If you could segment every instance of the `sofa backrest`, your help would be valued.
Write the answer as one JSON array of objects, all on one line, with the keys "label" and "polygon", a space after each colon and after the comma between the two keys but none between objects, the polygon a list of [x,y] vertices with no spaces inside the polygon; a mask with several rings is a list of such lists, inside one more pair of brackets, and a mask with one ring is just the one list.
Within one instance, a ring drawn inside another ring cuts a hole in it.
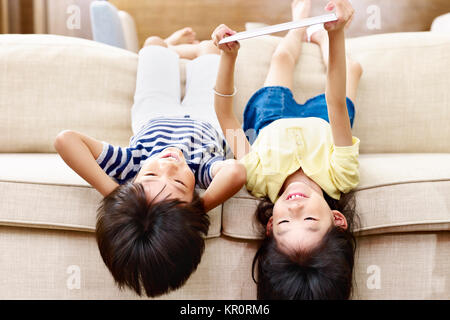
[{"label": "sofa backrest", "polygon": [[[127,145],[131,134],[130,109],[133,103],[138,56],[131,52],[88,40],[50,35],[0,35],[0,152],[54,152],[53,141],[58,132],[65,129],[72,129],[118,145]],[[377,35],[347,40],[348,52],[362,64],[364,70],[356,101],[356,114],[354,132],[361,140],[361,153],[407,152],[450,152],[450,91],[450,35],[425,32]],[[236,84],[239,90],[235,100],[235,112],[242,120],[242,112],[250,96],[262,86],[269,67],[271,56],[280,38],[271,35],[242,41],[236,71]],[[294,94],[299,103],[324,91],[326,75],[319,48],[313,44],[305,43],[295,73]],[[181,63],[181,79],[185,79],[184,64]]]},{"label": "sofa backrest", "polygon": [[71,129],[86,133],[100,140],[111,141],[116,144],[127,145],[131,134],[130,109],[133,102],[138,55],[125,50],[84,39],[52,35],[0,35],[0,152],[54,152],[53,143],[57,134],[64,129]]},{"label": "sofa backrest", "polygon": [[[396,33],[347,39],[347,51],[353,58],[361,63],[364,70],[358,90],[358,94],[355,103],[356,113],[353,133],[361,139],[360,153],[450,152],[450,91],[450,35],[423,32],[421,33]],[[242,114],[247,102],[253,93],[263,85],[273,52],[281,38],[272,36],[242,40],[236,70],[236,84],[238,92],[235,102],[235,113],[242,121]],[[306,42],[302,48],[302,54],[295,70],[293,95],[300,104],[310,98],[325,91],[326,70],[322,60],[319,46]]]}]

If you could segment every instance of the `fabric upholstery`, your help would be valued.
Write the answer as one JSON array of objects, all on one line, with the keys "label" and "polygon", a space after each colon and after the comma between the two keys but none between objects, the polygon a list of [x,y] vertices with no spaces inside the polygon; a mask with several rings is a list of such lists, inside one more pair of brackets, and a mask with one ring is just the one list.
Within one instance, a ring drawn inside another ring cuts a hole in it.
[{"label": "fabric upholstery", "polygon": [[[90,187],[85,187],[65,185],[16,182],[4,182],[0,181],[0,192],[3,200],[0,204],[0,225],[55,229],[95,232],[96,215],[96,211],[101,200],[99,193]],[[216,237],[220,235],[221,227],[221,214],[222,208],[219,206],[208,212],[210,220],[210,227],[208,231],[207,238]]]},{"label": "fabric upholstery", "polygon": [[[450,127],[446,124],[450,118],[449,98],[447,89],[450,85],[450,35],[426,32],[420,33],[407,33],[387,34],[348,39],[347,48],[349,55],[361,63],[364,71],[361,79],[355,104],[356,113],[353,134],[361,140],[360,153],[450,152]],[[236,85],[239,89],[235,102],[235,114],[242,119],[242,114],[248,100],[264,83],[271,57],[280,39],[274,36],[263,36],[242,41],[236,68]],[[295,70],[293,93],[298,103],[303,103],[308,99],[325,91],[326,74],[319,47],[310,43],[304,43],[301,56]]]},{"label": "fabric upholstery", "polygon": [[[0,299],[140,299],[137,295],[129,289],[119,290],[101,258],[93,233],[57,230],[10,227],[0,226],[0,249],[2,253],[2,261],[8,261],[0,265],[0,280],[3,288],[9,288],[0,292]],[[251,278],[251,262],[257,245],[257,241],[244,241],[222,238],[207,239],[205,250],[201,262],[196,270],[181,289],[159,297],[157,299],[253,299],[256,295],[256,287]]]},{"label": "fabric upholstery", "polygon": [[[362,154],[360,158],[360,171],[361,181],[355,192],[356,211],[360,219],[360,223],[356,230],[362,234],[378,234],[392,232],[450,230],[450,197],[450,165],[450,154],[390,154],[386,155],[376,154]],[[262,230],[254,214],[259,201],[243,189],[231,199],[223,204],[222,233],[236,238],[249,239],[260,239],[262,235]]]},{"label": "fabric upholstery", "polygon": [[[52,144],[55,135],[64,128],[77,129],[98,138],[127,145],[129,136],[129,110],[133,102],[137,61],[137,54],[113,48],[92,41],[54,36],[2,35],[0,39],[2,68],[7,71],[0,76],[0,93],[7,99],[2,99],[1,106],[7,111],[0,116],[0,122],[7,131],[0,139],[0,152],[54,152]],[[379,35],[346,40],[350,54],[361,63],[364,69],[356,101],[356,113],[354,135],[361,139],[361,153],[440,152],[449,152],[450,127],[446,125],[446,119],[450,118],[450,109],[446,107],[450,65],[450,43],[448,35],[425,32]],[[271,56],[280,38],[269,36],[243,41],[236,68],[236,84],[239,89],[235,102],[236,115],[240,117],[247,101],[263,83]],[[294,87],[294,95],[299,102],[304,102],[307,98],[323,92],[326,76],[318,47],[313,44],[304,44],[303,53],[297,66]],[[87,120],[85,116],[92,109],[97,110]],[[31,128],[24,125],[28,120],[36,124]],[[62,90],[54,90],[55,83],[61,84]],[[384,139],[379,138],[378,133],[383,133]],[[78,47],[76,54],[72,46]],[[422,123],[433,124],[425,127]],[[64,110],[74,110],[70,114]]]},{"label": "fabric upholstery", "polygon": [[[122,292],[116,287],[99,254],[94,235],[96,209],[101,196],[79,177],[54,152],[53,143],[58,131],[72,129],[118,145],[127,146],[131,135],[130,111],[134,94],[137,62],[136,53],[92,41],[51,35],[0,35],[0,196],[0,250],[2,254],[0,269],[1,299],[136,299],[136,295],[126,290]],[[350,54],[363,64],[364,72],[357,96],[354,135],[361,139],[360,169],[361,181],[355,192],[357,208],[361,221],[357,234],[358,242],[355,270],[355,299],[449,299],[450,241],[450,143],[449,115],[450,41],[449,35],[434,33],[404,33],[349,39],[346,44]],[[212,222],[206,242],[206,250],[198,269],[181,289],[164,296],[159,299],[256,299],[256,287],[251,278],[251,262],[259,242],[261,228],[255,220],[254,210],[258,202],[243,188],[237,195],[209,213]],[[280,38],[267,36],[242,41],[236,71],[237,96],[235,102],[236,115],[240,117],[248,99],[262,84],[267,73],[271,55]],[[324,91],[325,71],[318,46],[305,43],[295,76],[294,93],[299,102]],[[182,89],[185,81],[185,61],[180,60]],[[71,276],[79,272],[80,288]]]},{"label": "fabric upholstery", "polygon": [[[405,231],[450,230],[450,215],[447,208],[450,207],[450,169],[450,154],[365,154],[360,156],[361,180],[356,192],[357,210],[362,223],[357,229],[362,233],[384,233],[388,230]],[[58,228],[91,231],[95,230],[95,212],[101,197],[81,178],[69,168],[57,154],[0,154],[0,188],[7,197],[1,206],[0,223],[23,225],[28,224]],[[223,205],[216,208],[209,213],[212,223],[209,233],[209,237],[218,236],[222,228],[223,233],[232,237],[246,239],[260,239],[261,230],[255,220],[254,213],[258,200],[252,196],[243,188],[238,194]],[[60,215],[63,210],[70,210],[71,214]],[[18,211],[17,204],[22,202],[22,208]]]},{"label": "fabric upholstery", "polygon": [[[93,233],[23,228],[0,226],[0,248],[3,259],[9,263],[2,263],[0,277],[3,287],[9,290],[1,290],[1,299],[142,299],[129,289],[121,291],[115,285],[111,276],[101,260]],[[359,237],[354,274],[354,286],[353,299],[450,299],[450,289],[447,279],[450,266],[450,233],[430,233],[389,234],[377,236]],[[257,241],[240,240],[223,236],[207,240],[204,254],[198,268],[183,287],[157,299],[238,299],[253,300],[256,296],[256,287],[251,278],[251,261],[258,245]]]},{"label": "fabric upholstery", "polygon": [[426,300],[441,299],[446,300],[450,298],[450,285],[448,281],[448,271],[450,267],[450,232],[438,232],[434,233],[399,233],[374,236],[358,237],[355,268],[354,273],[354,288],[352,299],[376,299],[387,300],[392,299],[396,300],[400,299],[407,300],[412,299],[417,300],[428,299]]},{"label": "fabric upholstery", "polygon": [[132,134],[131,129],[130,109],[132,105],[136,79],[137,57],[135,53],[89,40],[51,35],[0,35],[0,42],[0,102],[0,126],[2,130],[0,137],[0,152],[54,152],[53,143],[57,134],[64,129],[72,129],[118,145],[127,145]]}]

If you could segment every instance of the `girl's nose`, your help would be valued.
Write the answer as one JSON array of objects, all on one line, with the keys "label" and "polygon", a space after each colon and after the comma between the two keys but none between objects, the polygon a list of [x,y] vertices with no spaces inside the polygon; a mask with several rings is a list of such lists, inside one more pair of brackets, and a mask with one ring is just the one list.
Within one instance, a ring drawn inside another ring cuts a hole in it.
[{"label": "girl's nose", "polygon": [[304,204],[301,202],[295,202],[291,204],[288,209],[291,215],[296,216],[301,215]]}]

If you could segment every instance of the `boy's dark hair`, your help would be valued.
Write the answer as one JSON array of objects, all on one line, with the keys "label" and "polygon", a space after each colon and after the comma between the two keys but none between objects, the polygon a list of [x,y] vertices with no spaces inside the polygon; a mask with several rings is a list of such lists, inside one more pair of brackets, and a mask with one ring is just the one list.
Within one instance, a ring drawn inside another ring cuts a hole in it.
[{"label": "boy's dark hair", "polygon": [[[317,246],[311,250],[307,251],[298,250],[292,254],[286,254],[279,250],[275,238],[271,235],[265,237],[253,260],[252,269],[252,276],[257,286],[257,299],[311,300],[340,300],[349,299],[352,288],[354,258],[356,247],[356,240],[352,232],[356,221],[354,194],[342,194],[340,201],[331,198],[323,192],[325,199],[332,210],[338,210],[346,217],[348,226],[346,230],[337,226],[332,227]],[[258,221],[265,227],[272,215],[274,204],[266,199],[258,205],[256,212]],[[255,278],[255,267],[257,263],[258,282]]]},{"label": "boy's dark hair", "polygon": [[206,213],[201,199],[195,191],[192,203],[187,203],[174,199],[148,203],[142,184],[129,182],[115,189],[111,194],[104,198],[98,210],[96,229],[96,240],[103,260],[110,271],[117,285],[121,288],[128,286],[141,296],[143,288],[147,296],[154,297],[181,287],[198,265],[205,248],[205,239],[209,226],[209,219]]}]

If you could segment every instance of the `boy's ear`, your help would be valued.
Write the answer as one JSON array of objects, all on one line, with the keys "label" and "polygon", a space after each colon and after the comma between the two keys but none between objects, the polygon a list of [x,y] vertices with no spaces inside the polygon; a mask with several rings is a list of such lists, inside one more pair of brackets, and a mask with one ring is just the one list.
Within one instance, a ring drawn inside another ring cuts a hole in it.
[{"label": "boy's ear", "polygon": [[273,223],[273,216],[271,216],[266,226],[266,236],[268,236],[272,233]]},{"label": "boy's ear", "polygon": [[343,228],[345,231],[348,227],[347,221],[345,217],[340,211],[336,210],[332,210],[333,218],[334,225]]}]

